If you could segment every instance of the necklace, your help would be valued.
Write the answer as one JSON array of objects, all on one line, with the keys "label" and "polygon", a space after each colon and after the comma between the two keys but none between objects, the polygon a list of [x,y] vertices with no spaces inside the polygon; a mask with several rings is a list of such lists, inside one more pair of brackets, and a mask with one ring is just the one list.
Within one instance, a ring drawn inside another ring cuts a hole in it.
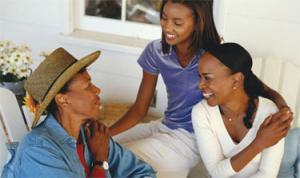
[{"label": "necklace", "polygon": [[225,115],[225,114],[221,112],[221,113],[223,116],[224,117],[230,122],[233,120],[232,117],[229,117]]},{"label": "necklace", "polygon": [[[227,122],[232,122],[233,121],[233,117],[230,117],[226,115],[225,114],[219,105],[219,108],[220,112],[224,119],[225,118],[229,121]],[[241,115],[238,115],[234,118],[237,118]],[[245,118],[245,115],[243,115],[243,118]]]}]

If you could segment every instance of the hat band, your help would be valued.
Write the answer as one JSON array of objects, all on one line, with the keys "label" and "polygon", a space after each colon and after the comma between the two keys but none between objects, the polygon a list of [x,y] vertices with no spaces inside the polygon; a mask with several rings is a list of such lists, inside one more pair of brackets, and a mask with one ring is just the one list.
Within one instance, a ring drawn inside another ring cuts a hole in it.
[{"label": "hat band", "polygon": [[54,84],[61,75],[69,68],[78,61],[75,60],[74,62],[69,64],[65,69],[61,71],[57,77],[56,77],[54,81],[53,79],[53,81],[47,90],[42,98],[42,99],[41,103],[43,101],[48,93],[51,89]]}]

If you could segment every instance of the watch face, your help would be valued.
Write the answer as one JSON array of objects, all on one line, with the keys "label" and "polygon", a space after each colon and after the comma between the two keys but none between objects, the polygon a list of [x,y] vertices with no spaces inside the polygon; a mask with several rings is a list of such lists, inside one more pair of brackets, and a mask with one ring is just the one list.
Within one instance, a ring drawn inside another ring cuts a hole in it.
[{"label": "watch face", "polygon": [[104,161],[102,166],[103,166],[104,169],[107,170],[109,169],[109,165],[107,161]]}]

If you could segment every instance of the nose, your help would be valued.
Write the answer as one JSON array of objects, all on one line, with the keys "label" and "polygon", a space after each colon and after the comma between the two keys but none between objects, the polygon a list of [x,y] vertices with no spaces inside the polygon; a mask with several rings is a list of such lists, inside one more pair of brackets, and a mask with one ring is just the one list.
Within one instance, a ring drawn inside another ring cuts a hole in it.
[{"label": "nose", "polygon": [[198,88],[202,91],[205,87],[205,81],[202,79],[200,79],[198,86]]},{"label": "nose", "polygon": [[97,95],[99,95],[101,91],[102,90],[98,87],[94,85],[92,86],[94,86],[94,90]]}]

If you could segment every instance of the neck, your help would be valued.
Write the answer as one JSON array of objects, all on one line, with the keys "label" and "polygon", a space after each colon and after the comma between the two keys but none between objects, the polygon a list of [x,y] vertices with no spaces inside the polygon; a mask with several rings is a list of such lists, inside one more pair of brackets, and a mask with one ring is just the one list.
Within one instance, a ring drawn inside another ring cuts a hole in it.
[{"label": "neck", "polygon": [[247,94],[243,91],[239,92],[237,91],[234,96],[230,97],[230,101],[227,102],[223,104],[220,104],[219,106],[222,113],[224,115],[231,118],[235,118],[241,116],[241,115],[245,115],[248,105],[249,98]]},{"label": "neck", "polygon": [[186,41],[188,42],[181,43],[176,45],[176,52],[178,56],[189,56],[189,57],[194,55],[195,52],[190,48],[191,43],[189,42],[191,41]]},{"label": "neck", "polygon": [[78,140],[79,135],[80,131],[80,127],[83,122],[83,119],[81,118],[79,118],[67,112],[57,112],[56,116],[57,120],[62,126],[69,135],[77,140]]}]

